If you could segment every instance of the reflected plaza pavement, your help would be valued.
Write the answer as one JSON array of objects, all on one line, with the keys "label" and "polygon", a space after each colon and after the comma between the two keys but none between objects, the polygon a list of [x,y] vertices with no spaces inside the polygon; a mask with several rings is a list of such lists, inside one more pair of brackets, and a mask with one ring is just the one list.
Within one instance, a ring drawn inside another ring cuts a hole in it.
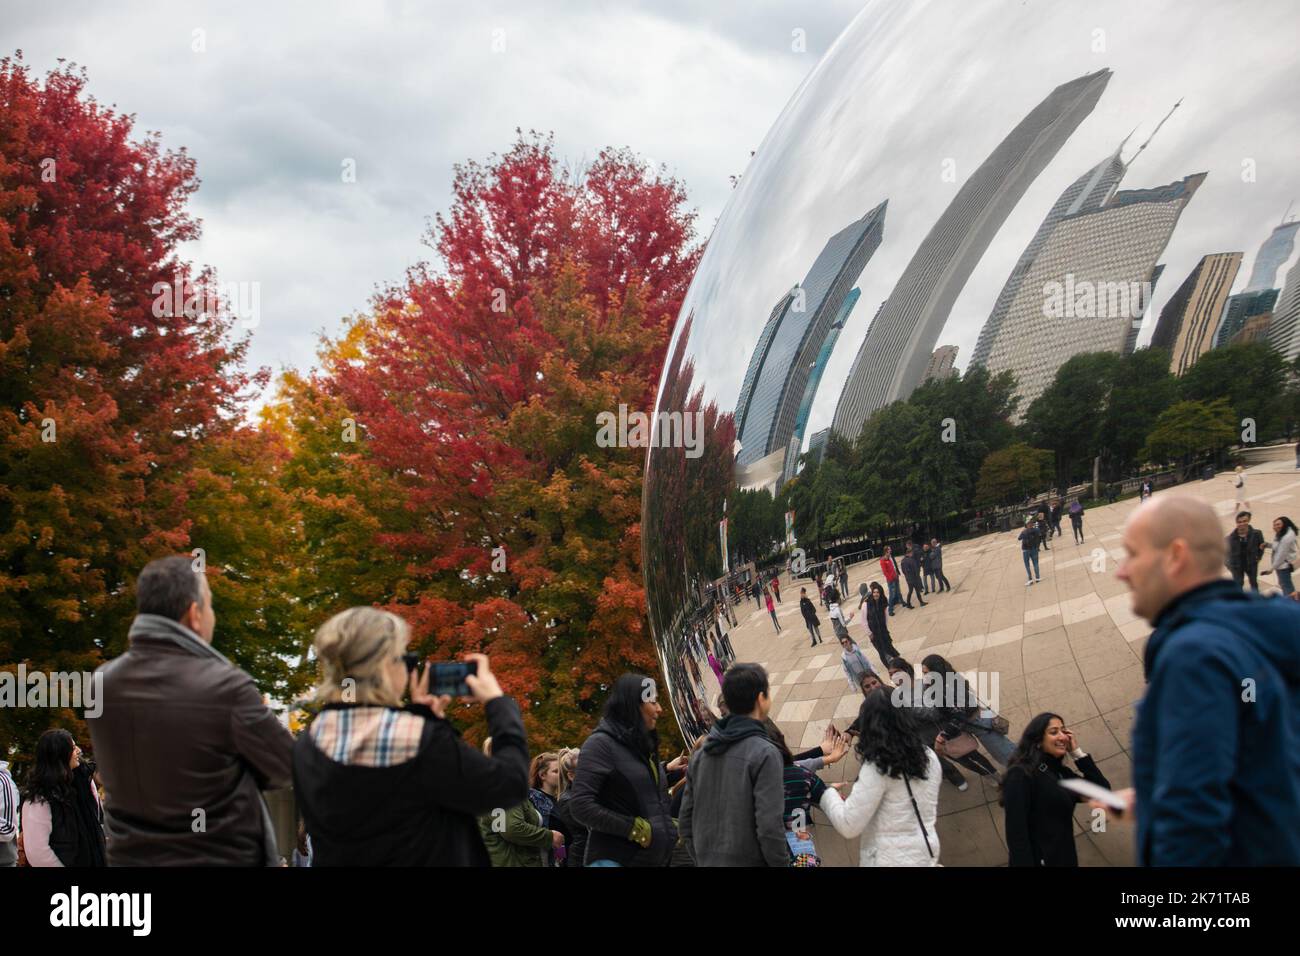
[{"label": "reflected plaza pavement", "polygon": [[[1115,578],[1123,523],[1140,502],[1134,498],[1090,509],[1084,517],[1085,544],[1075,545],[1068,525],[1041,556],[1042,582],[1027,589],[1015,530],[956,542],[944,546],[944,570],[954,590],[932,596],[925,608],[897,609],[889,624],[896,648],[919,670],[922,657],[938,652],[962,672],[998,672],[1000,712],[1010,720],[1013,741],[1029,718],[1046,709],[1060,713],[1115,788],[1130,786],[1130,726],[1144,687],[1141,658],[1150,627],[1132,614],[1127,589]],[[778,614],[783,630],[776,634],[769,616],[748,598],[736,608],[738,623],[730,635],[739,660],[758,661],[768,670],[772,685],[772,714],[795,752],[818,745],[828,722],[843,730],[856,714],[862,696],[849,691],[826,610],[817,605],[824,643],[812,649],[798,607],[799,582],[783,574]],[[938,828],[945,866],[996,866],[1008,863],[995,781],[964,770],[970,787],[964,793],[945,783],[941,789]],[[1247,458],[1253,523],[1270,540],[1273,517],[1300,514],[1300,471],[1295,469],[1294,445],[1260,449]],[[1132,866],[1135,830],[1128,824],[1111,822],[1104,832],[1093,832],[1091,812],[1082,804],[1075,814],[1078,857],[1082,866]],[[1187,483],[1155,494],[1187,494],[1209,502],[1222,517],[1225,536],[1232,529],[1235,510],[1227,471],[1208,481]],[[857,865],[858,840],[843,840],[814,807],[815,840],[825,866]],[[877,561],[848,567],[850,599],[845,612],[856,608],[858,583],[881,580]],[[820,773],[826,782],[855,781],[860,764],[853,753]],[[853,616],[848,629],[879,673],[884,673],[860,615]],[[1259,578],[1264,594],[1278,591],[1274,577]]]}]

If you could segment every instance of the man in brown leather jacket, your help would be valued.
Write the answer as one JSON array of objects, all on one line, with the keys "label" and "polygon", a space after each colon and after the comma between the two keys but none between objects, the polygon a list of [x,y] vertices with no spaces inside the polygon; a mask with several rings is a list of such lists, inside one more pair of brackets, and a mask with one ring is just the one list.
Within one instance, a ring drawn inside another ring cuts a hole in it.
[{"label": "man in brown leather jacket", "polygon": [[103,703],[101,716],[87,720],[106,792],[105,821],[108,863],[113,866],[232,865],[275,865],[279,856],[261,790],[290,786],[293,737],[264,703],[252,679],[211,646],[215,624],[211,593],[203,573],[195,571],[188,555],[153,560],[142,572],[137,583],[137,616],[130,627],[128,651],[102,667]]}]

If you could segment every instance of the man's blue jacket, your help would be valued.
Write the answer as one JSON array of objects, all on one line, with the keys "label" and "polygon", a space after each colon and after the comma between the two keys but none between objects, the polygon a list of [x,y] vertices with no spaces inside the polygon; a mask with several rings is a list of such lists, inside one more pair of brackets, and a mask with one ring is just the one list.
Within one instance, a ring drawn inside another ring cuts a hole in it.
[{"label": "man's blue jacket", "polygon": [[1157,618],[1143,657],[1148,690],[1138,706],[1133,732],[1133,776],[1137,799],[1138,864],[1153,866],[1225,866],[1300,865],[1300,603],[1245,593],[1230,581],[1215,581],[1191,590],[1170,604]]}]

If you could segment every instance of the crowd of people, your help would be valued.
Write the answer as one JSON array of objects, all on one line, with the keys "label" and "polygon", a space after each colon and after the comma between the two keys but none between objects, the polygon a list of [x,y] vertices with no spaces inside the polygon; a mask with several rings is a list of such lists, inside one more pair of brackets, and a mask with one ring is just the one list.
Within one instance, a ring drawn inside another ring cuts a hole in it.
[{"label": "crowd of people", "polygon": [[[181,555],[151,562],[140,575],[128,651],[103,667],[103,712],[88,719],[94,763],[66,729],[43,733],[21,790],[0,763],[0,863],[75,867],[109,865],[284,865],[261,792],[292,784],[302,827],[291,857],[296,865],[659,866],[820,866],[815,810],[837,835],[859,839],[861,866],[935,866],[943,860],[937,824],[941,781],[967,790],[963,769],[996,782],[1011,866],[1077,866],[1074,813],[1084,798],[1061,783],[1078,779],[1109,790],[1109,782],[1061,713],[1037,713],[1013,739],[1009,722],[979,699],[949,661],[931,653],[915,668],[889,643],[886,622],[894,606],[878,582],[861,601],[883,677],[848,633],[837,633],[846,681],[862,695],[855,719],[842,730],[828,724],[820,746],[794,754],[771,716],[771,687],[763,666],[735,660],[714,633],[698,648],[721,673],[720,693],[690,751],[665,760],[656,727],[663,714],[656,678],[624,673],[609,690],[601,720],[580,746],[531,754],[518,704],[503,692],[486,655],[469,654],[468,693],[482,706],[489,735],[481,747],[469,746],[446,716],[452,698],[430,691],[430,672],[409,649],[410,629],[399,615],[366,606],[332,616],[315,635],[314,720],[295,738],[264,703],[252,680],[212,647],[216,616],[206,579]],[[1192,499],[1168,496],[1142,504],[1125,525],[1119,579],[1130,589],[1134,612],[1154,625],[1143,656],[1148,685],[1133,728],[1133,789],[1120,794],[1121,818],[1136,823],[1137,862],[1144,865],[1300,865],[1300,643],[1300,603],[1248,593],[1224,576],[1223,538],[1214,510]],[[907,553],[896,573],[922,594],[925,550]],[[853,754],[860,764],[852,781],[827,783],[818,773]],[[1280,518],[1272,548],[1294,561],[1295,525]],[[947,590],[938,541],[931,541],[929,565],[936,591]],[[1240,522],[1227,543],[1249,552],[1260,543]],[[836,567],[823,582],[823,592],[843,584]],[[716,623],[732,618],[715,605]]]}]

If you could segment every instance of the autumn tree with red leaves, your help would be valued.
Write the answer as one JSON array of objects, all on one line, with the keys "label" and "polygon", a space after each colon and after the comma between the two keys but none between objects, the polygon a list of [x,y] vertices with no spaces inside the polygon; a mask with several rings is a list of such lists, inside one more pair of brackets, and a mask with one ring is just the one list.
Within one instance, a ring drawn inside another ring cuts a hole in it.
[{"label": "autumn tree with red leaves", "polygon": [[[340,458],[354,457],[401,505],[377,516],[378,498],[334,497],[327,507],[357,508],[377,525],[373,539],[390,553],[387,580],[373,581],[374,597],[411,621],[419,650],[440,660],[478,649],[490,654],[505,689],[519,699],[536,746],[576,744],[592,727],[607,686],[624,670],[659,671],[645,622],[639,535],[643,449],[598,447],[596,417],[601,411],[650,410],[669,333],[699,256],[682,185],[624,151],[605,150],[588,169],[572,173],[556,159],[551,140],[531,133],[491,162],[456,167],[452,209],[436,219],[427,239],[442,261],[416,267],[321,354],[322,371],[308,389],[299,379],[274,414],[293,422],[295,402],[335,403],[327,428],[337,431],[342,418],[352,418],[364,437],[351,448],[330,440],[303,451],[301,494],[311,492],[312,461],[330,483]],[[315,558],[324,566],[347,561],[352,547],[324,545]],[[461,716],[478,725],[482,714],[467,708]],[[335,522],[344,541],[353,533]]]},{"label": "autumn tree with red leaves", "polygon": [[[200,232],[185,206],[197,183],[194,164],[184,151],[164,152],[156,136],[133,139],[133,119],[103,107],[84,94],[85,75],[71,67],[56,69],[38,83],[20,59],[0,59],[0,660],[7,670],[24,661],[29,669],[83,671],[120,652],[133,611],[133,579],[148,558],[192,547],[189,468],[201,441],[230,432],[254,380],[239,370],[246,342],[231,342],[232,317],[186,315],[183,309],[159,309],[157,285],[199,289],[213,277],[192,272],[176,255],[177,246]],[[27,747],[52,721],[48,710],[0,709],[0,742]],[[55,720],[74,722],[66,712]]]}]

